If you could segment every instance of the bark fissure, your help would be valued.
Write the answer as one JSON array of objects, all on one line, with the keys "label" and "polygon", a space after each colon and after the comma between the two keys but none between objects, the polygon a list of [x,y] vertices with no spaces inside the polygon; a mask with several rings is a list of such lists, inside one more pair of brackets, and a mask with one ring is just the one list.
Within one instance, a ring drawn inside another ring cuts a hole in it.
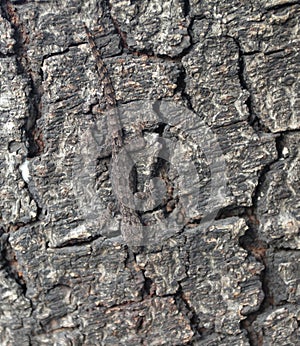
[{"label": "bark fissure", "polygon": [[246,90],[249,94],[249,95],[245,103],[248,109],[249,113],[248,123],[255,131],[270,132],[269,130],[262,125],[260,120],[255,113],[253,107],[253,96],[251,90],[248,85],[246,81],[246,69],[244,55],[245,55],[241,47],[239,40],[233,37],[229,36],[232,40],[233,39],[236,44],[238,48],[238,76],[240,83],[242,89]]},{"label": "bark fissure", "polygon": [[41,98],[42,94],[41,89],[41,76],[36,74],[32,71],[27,53],[26,43],[29,40],[26,33],[26,29],[24,25],[20,20],[17,12],[13,5],[10,1],[6,0],[2,4],[2,9],[5,14],[5,16],[10,23],[14,31],[14,36],[16,43],[14,48],[19,74],[24,75],[28,80],[29,87],[28,102],[28,109],[29,115],[23,128],[25,136],[25,141],[27,142],[28,158],[34,157],[40,153],[41,149],[37,139],[36,122],[41,116]]},{"label": "bark fissure", "polygon": [[1,254],[1,260],[6,271],[9,277],[13,279],[18,285],[21,289],[24,296],[26,295],[27,288],[26,281],[25,281],[23,276],[19,265],[16,259],[16,256],[9,242],[9,234],[5,233],[1,235],[0,240],[1,242],[0,246],[1,250],[0,256]]}]

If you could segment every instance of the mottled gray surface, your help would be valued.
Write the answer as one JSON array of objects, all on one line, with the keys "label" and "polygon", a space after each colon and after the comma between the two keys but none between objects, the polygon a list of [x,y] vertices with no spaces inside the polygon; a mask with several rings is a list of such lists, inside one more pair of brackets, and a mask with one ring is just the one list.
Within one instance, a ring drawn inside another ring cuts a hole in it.
[{"label": "mottled gray surface", "polygon": [[268,243],[276,246],[276,248],[296,249],[300,248],[299,228],[300,212],[300,191],[299,176],[300,162],[299,143],[300,137],[298,132],[283,135],[280,148],[281,153],[278,161],[271,165],[269,171],[265,174],[265,179],[261,186],[261,190],[259,194],[257,203],[258,207],[258,218],[260,222],[259,231],[260,237]]},{"label": "mottled gray surface", "polygon": [[[24,1],[2,0],[1,4],[0,33],[0,333],[0,345],[237,345],[298,345],[300,313],[299,225],[300,221],[299,178],[300,174],[299,155],[299,20],[300,6],[294,1],[274,0],[244,1],[152,0]],[[136,150],[131,159],[137,159],[134,201],[139,201],[142,210],[141,219],[149,228],[174,214],[183,218],[180,196],[185,193],[187,210],[198,208],[198,214],[188,217],[180,228],[173,228],[171,220],[157,241],[145,246],[129,246],[122,240],[119,229],[122,217],[113,188],[110,131],[103,89],[96,70],[96,63],[87,40],[84,25],[90,30],[107,66],[119,106],[125,145],[130,145],[143,135],[149,147],[146,158]],[[151,188],[157,186],[164,196],[160,205],[155,205],[161,194],[151,196]],[[192,192],[196,185],[195,174],[199,177],[199,194],[196,204]],[[168,165],[161,157],[166,157],[177,166]],[[200,221],[209,211],[208,223]],[[207,158],[208,148],[216,154]],[[170,148],[162,154],[166,142]]]}]

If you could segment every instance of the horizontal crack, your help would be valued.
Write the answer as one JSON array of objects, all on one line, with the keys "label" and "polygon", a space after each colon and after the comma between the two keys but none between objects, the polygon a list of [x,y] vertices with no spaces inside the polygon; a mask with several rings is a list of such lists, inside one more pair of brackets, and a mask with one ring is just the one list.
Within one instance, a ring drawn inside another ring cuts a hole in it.
[{"label": "horizontal crack", "polygon": [[282,4],[274,5],[275,6],[270,5],[272,6],[267,6],[265,7],[267,11],[274,11],[284,9],[291,7],[295,5],[299,5],[299,2],[297,1],[293,1],[295,2],[291,2]]}]

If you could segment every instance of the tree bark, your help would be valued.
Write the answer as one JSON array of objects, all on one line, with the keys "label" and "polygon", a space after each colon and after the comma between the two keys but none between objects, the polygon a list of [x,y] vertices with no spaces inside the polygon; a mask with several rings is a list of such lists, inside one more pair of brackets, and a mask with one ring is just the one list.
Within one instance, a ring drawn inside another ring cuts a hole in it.
[{"label": "tree bark", "polygon": [[[300,7],[297,2],[286,0],[242,1],[211,0],[166,0],[128,1],[112,0],[24,1],[2,0],[0,23],[0,115],[0,180],[0,345],[297,345],[299,338],[299,265],[300,175],[299,29]],[[85,25],[96,45],[112,85],[108,86],[97,74],[97,64],[86,35]],[[112,155],[112,121],[120,123],[124,149]],[[118,120],[113,119],[107,105],[111,90],[115,93]],[[139,216],[141,224],[137,227],[120,212],[120,205]]]}]

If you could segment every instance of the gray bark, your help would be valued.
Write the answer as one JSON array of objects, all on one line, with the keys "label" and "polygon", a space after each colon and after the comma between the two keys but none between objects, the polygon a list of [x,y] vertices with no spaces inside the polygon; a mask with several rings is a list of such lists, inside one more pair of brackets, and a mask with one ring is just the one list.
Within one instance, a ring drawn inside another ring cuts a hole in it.
[{"label": "gray bark", "polygon": [[[1,0],[0,24],[0,168],[0,345],[299,345],[300,253],[299,225],[300,215],[299,177],[300,173],[299,29],[300,6],[292,0],[228,1],[224,0],[165,0],[129,1],[111,0],[25,1]],[[136,175],[123,182],[122,167],[116,176],[121,190],[116,191],[105,94],[96,70],[96,63],[85,33],[84,24],[88,27],[108,69],[116,95],[124,142],[135,164]],[[142,241],[134,228],[131,235],[123,235],[119,227],[124,221],[118,207],[118,198],[129,192],[133,195],[131,202],[139,205],[139,215],[144,226]]]}]

